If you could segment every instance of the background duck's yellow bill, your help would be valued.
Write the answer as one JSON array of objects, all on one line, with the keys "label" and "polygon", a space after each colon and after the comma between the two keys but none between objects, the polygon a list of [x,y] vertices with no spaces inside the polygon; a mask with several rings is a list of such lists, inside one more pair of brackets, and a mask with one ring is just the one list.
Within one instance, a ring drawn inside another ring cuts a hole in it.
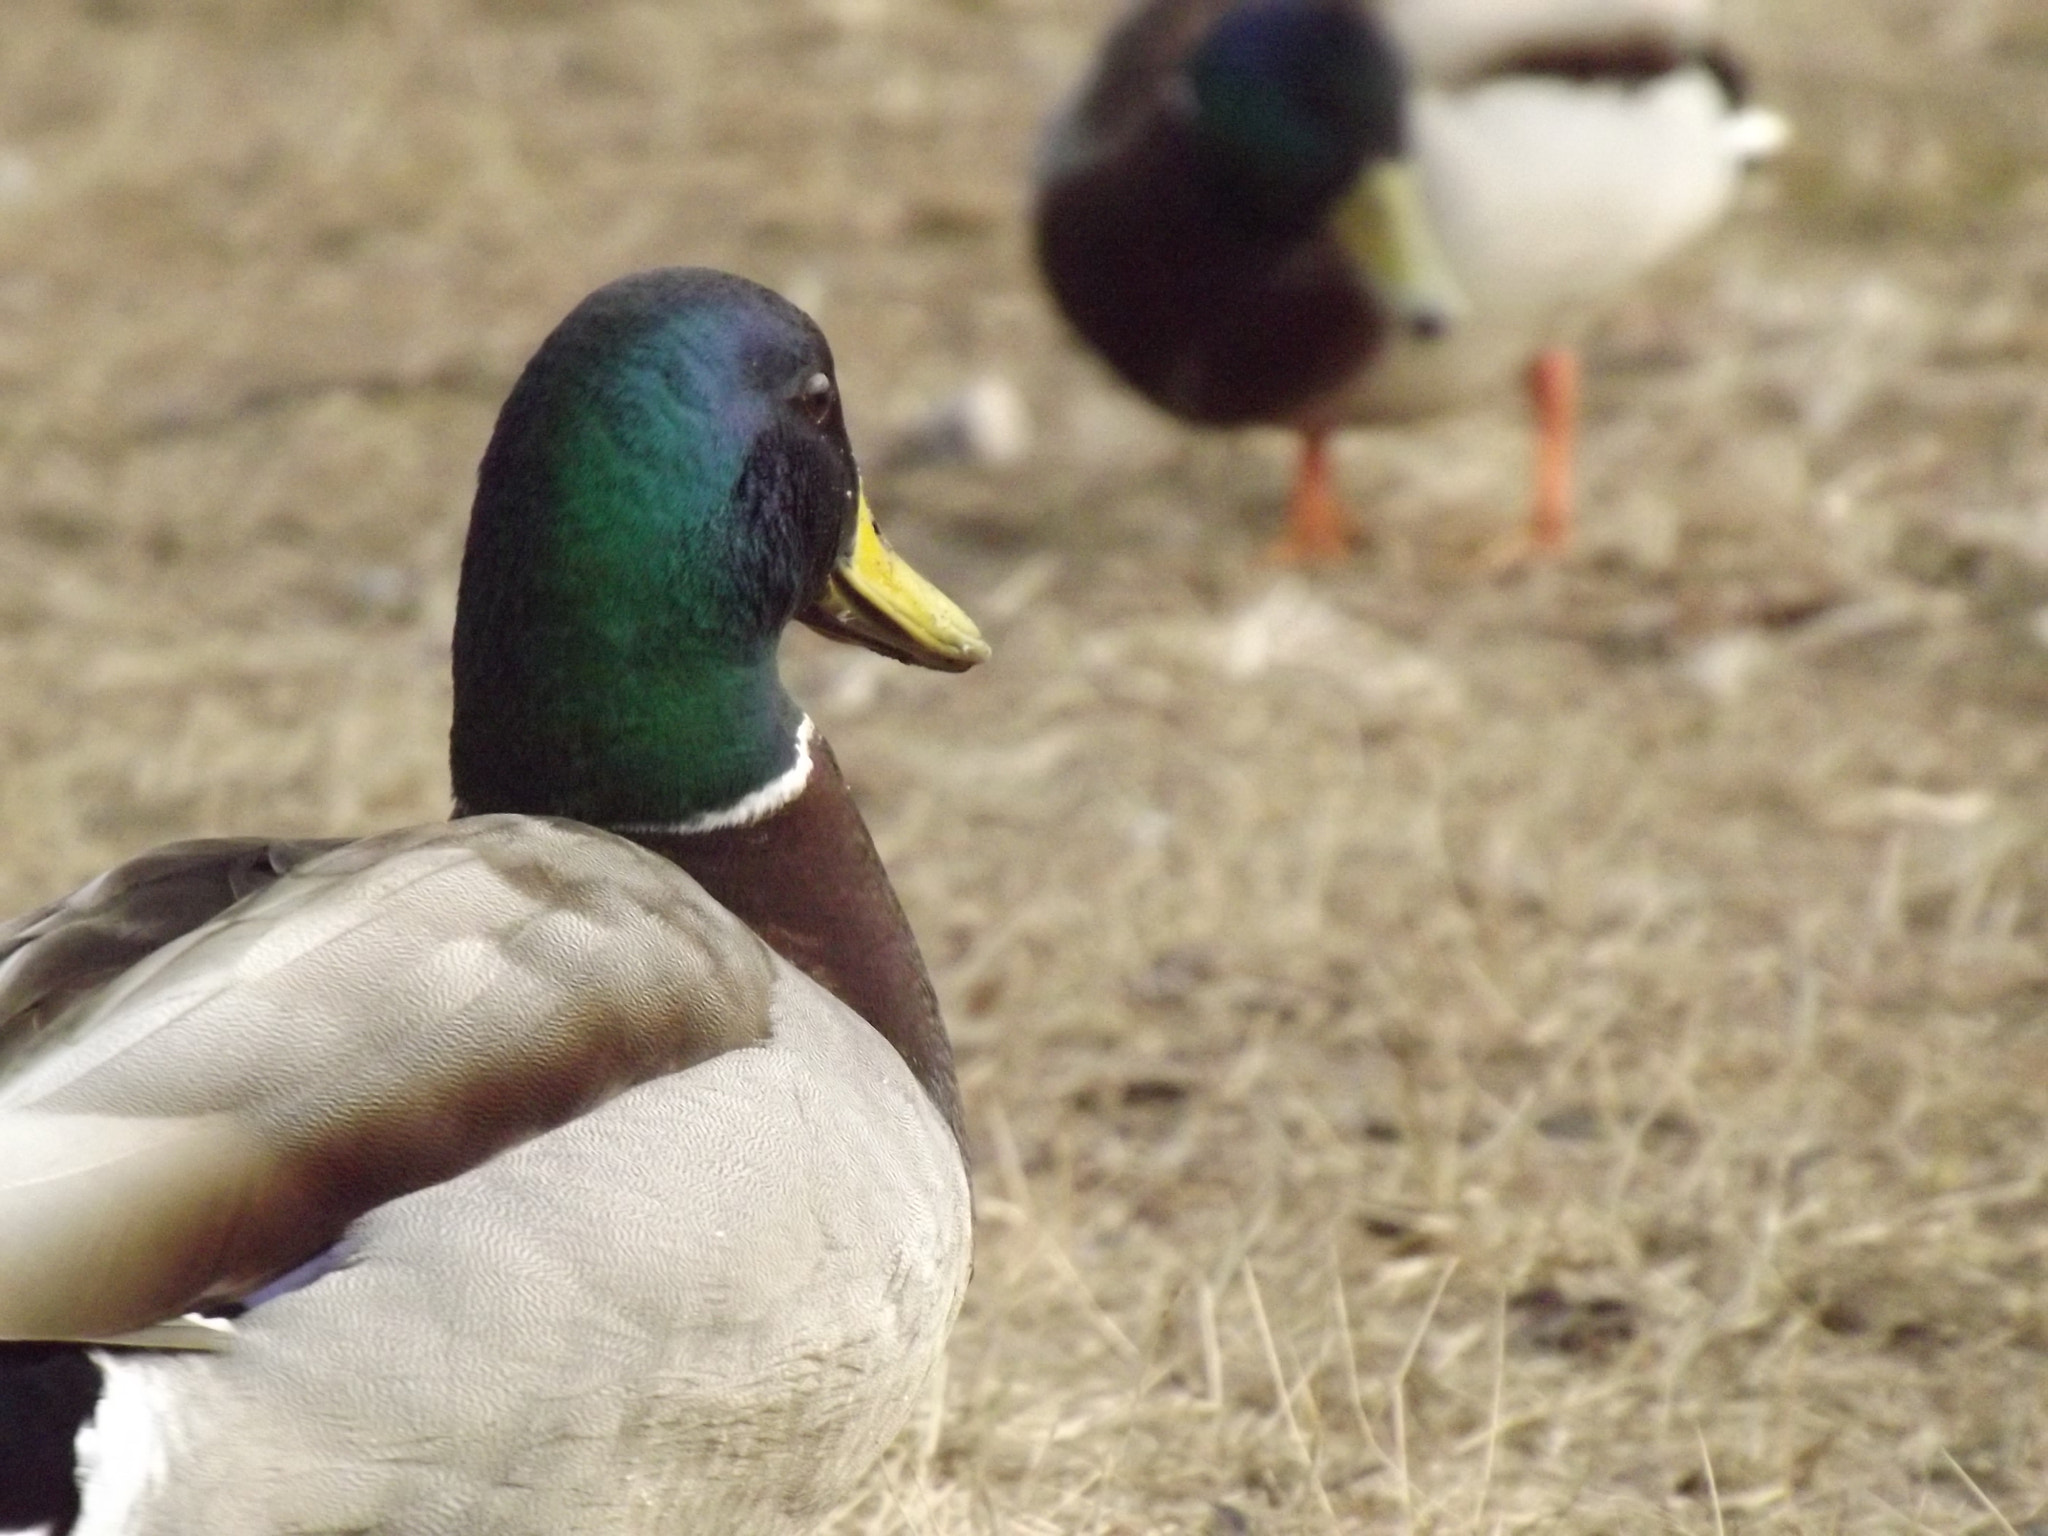
[{"label": "background duck's yellow bill", "polygon": [[973,621],[948,597],[905,562],[882,539],[862,491],[858,501],[854,538],[831,572],[824,593],[798,616],[803,623],[829,638],[856,644],[911,664],[940,670],[963,671],[989,658],[990,650]]},{"label": "background duck's yellow bill", "polygon": [[1413,165],[1403,160],[1384,160],[1371,165],[1337,207],[1333,229],[1370,287],[1399,321],[1417,334],[1436,335],[1454,326],[1467,310],[1467,301],[1441,249],[1428,215]]}]

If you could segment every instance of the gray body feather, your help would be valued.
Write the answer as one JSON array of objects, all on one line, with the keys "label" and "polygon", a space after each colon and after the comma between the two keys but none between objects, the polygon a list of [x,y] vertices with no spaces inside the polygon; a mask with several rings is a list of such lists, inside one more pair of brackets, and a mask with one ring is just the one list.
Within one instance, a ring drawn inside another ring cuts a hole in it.
[{"label": "gray body feather", "polygon": [[[628,841],[572,823],[499,815],[274,858],[258,844],[223,844],[181,866],[111,876],[18,925],[0,967],[0,1298],[0,1338],[97,1338],[157,1323],[198,1302],[239,1298],[347,1234],[346,1263],[245,1315],[224,1351],[101,1355],[108,1391],[87,1438],[83,1536],[266,1536],[277,1532],[540,1533],[795,1530],[829,1510],[887,1441],[935,1368],[966,1280],[970,1224],[965,1170],[945,1121],[886,1040],[762,943],[677,868]],[[125,936],[142,958],[67,988],[51,955],[82,952],[79,928]]]}]

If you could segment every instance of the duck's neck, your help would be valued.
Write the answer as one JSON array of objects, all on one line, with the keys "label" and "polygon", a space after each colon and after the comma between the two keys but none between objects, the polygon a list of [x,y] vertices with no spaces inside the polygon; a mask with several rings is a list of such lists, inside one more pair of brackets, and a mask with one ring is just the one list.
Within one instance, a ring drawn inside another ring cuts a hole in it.
[{"label": "duck's neck", "polygon": [[637,825],[614,828],[679,865],[782,956],[836,995],[890,1042],[946,1119],[964,1153],[964,1127],[951,1049],[918,946],[833,754],[822,737],[808,736],[809,770],[794,797],[767,815],[728,824],[716,817],[689,827]]},{"label": "duck's neck", "polygon": [[778,684],[771,657],[755,668],[693,663],[687,689],[663,688],[644,676],[639,687],[619,688],[616,673],[586,677],[543,647],[466,655],[459,642],[453,757],[457,815],[502,811],[565,816],[617,831],[678,864],[782,956],[851,1007],[894,1047],[960,1139],[964,1132],[951,1052],[919,948],[830,749]]},{"label": "duck's neck", "polygon": [[513,647],[464,646],[458,631],[455,723],[450,739],[455,798],[470,812],[513,811],[560,815],[600,825],[692,826],[716,818],[762,812],[801,787],[809,726],[777,678],[773,651],[732,655],[643,644],[640,634],[593,634],[590,626],[574,636],[542,632]]}]

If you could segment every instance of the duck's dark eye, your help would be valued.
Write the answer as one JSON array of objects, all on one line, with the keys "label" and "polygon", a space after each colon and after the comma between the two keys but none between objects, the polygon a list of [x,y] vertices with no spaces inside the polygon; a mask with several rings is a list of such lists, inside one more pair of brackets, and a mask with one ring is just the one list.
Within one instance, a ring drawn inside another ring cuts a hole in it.
[{"label": "duck's dark eye", "polygon": [[796,403],[814,423],[824,426],[830,418],[836,400],[836,390],[830,378],[822,371],[809,376],[797,390]]}]

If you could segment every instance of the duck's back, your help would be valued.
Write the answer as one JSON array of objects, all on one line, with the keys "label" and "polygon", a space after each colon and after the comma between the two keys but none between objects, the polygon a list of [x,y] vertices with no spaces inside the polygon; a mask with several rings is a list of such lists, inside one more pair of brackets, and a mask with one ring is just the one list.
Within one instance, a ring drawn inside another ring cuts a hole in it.
[{"label": "duck's back", "polygon": [[1698,48],[1714,36],[1717,0],[1378,0],[1379,9],[1420,79],[1433,83],[1452,83],[1497,71],[1502,65],[1535,52],[1611,53],[1617,44],[1655,50]]},{"label": "duck's back", "polygon": [[65,1341],[141,1327],[201,1300],[247,1304],[224,1348],[197,1352],[0,1344],[0,1465],[41,1479],[28,1523],[63,1522],[75,1434],[84,1536],[249,1536],[343,1530],[392,1535],[798,1529],[839,1500],[898,1427],[936,1365],[966,1279],[970,1206],[959,1144],[942,1108],[887,1038],[752,935],[671,862],[591,827],[495,815],[319,851],[222,842],[149,855],[10,929],[0,979],[10,1057],[0,1079],[0,1227],[9,1238],[0,1309],[13,1338]]}]

